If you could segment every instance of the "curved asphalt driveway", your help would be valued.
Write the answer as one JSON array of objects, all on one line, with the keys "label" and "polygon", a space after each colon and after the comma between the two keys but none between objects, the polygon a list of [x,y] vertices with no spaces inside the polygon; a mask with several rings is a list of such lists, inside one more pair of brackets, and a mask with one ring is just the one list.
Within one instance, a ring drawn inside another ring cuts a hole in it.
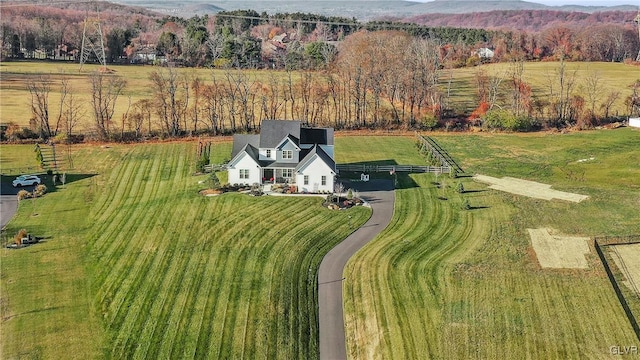
[{"label": "curved asphalt driveway", "polygon": [[[13,188],[11,181],[13,178],[2,176],[0,179],[0,229],[4,227],[13,217],[17,210],[18,205],[17,194],[20,189]],[[32,191],[34,187],[27,187],[26,190],[28,191]]]},{"label": "curved asphalt driveway", "polygon": [[327,253],[321,263],[319,270],[318,290],[319,302],[319,328],[320,360],[340,360],[347,359],[342,294],[342,281],[351,279],[343,279],[343,269],[350,257],[371,240],[389,224],[393,214],[395,197],[392,180],[373,180],[367,183],[354,183],[352,187],[360,192],[360,196],[370,204],[372,209],[371,218],[361,227]]}]

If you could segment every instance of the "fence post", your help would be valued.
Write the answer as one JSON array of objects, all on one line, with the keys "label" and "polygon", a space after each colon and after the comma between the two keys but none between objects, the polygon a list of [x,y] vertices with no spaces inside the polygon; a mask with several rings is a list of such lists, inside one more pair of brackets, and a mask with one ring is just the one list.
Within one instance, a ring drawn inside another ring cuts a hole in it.
[{"label": "fence post", "polygon": [[595,248],[598,256],[602,263],[606,273],[622,307],[633,329],[638,340],[640,341],[640,327],[637,322],[618,284],[612,271],[609,266],[604,254],[598,242],[597,237],[593,238]]}]

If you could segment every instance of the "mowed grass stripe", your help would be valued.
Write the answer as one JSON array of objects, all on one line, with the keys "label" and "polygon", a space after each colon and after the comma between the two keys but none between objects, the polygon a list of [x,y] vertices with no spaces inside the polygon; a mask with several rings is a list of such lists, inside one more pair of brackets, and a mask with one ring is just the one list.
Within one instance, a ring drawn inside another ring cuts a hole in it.
[{"label": "mowed grass stripe", "polygon": [[[122,267],[121,272],[127,274],[128,282],[124,287],[129,291],[124,291],[122,286],[116,286],[123,299],[123,303],[128,305],[124,307],[120,306],[111,325],[115,329],[119,329],[118,338],[124,339],[122,345],[116,341],[117,346],[123,348],[125,352],[132,352],[131,346],[127,347],[126,342],[128,332],[135,332],[130,329],[140,326],[136,321],[138,317],[146,315],[143,311],[137,311],[141,307],[154,301],[157,293],[148,289],[145,285],[155,284],[147,281],[147,274],[156,280],[158,274],[168,269],[167,265],[172,258],[173,246],[165,247],[158,231],[147,232],[147,227],[139,228],[132,236],[136,239],[147,240],[151,237],[152,241],[158,243],[154,256],[149,260],[145,257],[139,257],[135,248],[131,250],[129,258],[133,260],[133,266]],[[166,226],[166,220],[160,218],[167,210],[165,205],[157,204],[158,213],[154,215],[156,224],[149,224],[154,229],[162,229],[159,225]],[[158,171],[154,172],[153,182],[159,181]],[[153,253],[153,247],[146,253]],[[168,232],[163,230],[165,237]]]},{"label": "mowed grass stripe", "polygon": [[[353,260],[348,266],[348,274],[357,278],[363,277],[362,284],[373,284],[375,291],[355,289],[348,293],[374,297],[368,304],[374,307],[375,316],[374,325],[361,314],[355,318],[358,330],[368,329],[368,335],[349,336],[349,341],[373,341],[364,346],[363,352],[350,350],[350,353],[365,357],[369,354],[379,354],[385,358],[414,358],[422,356],[437,357],[442,352],[439,334],[431,329],[441,328],[442,316],[439,310],[443,305],[441,279],[439,273],[448,267],[446,260],[452,256],[471,234],[473,225],[455,209],[452,200],[439,200],[442,191],[428,184],[429,175],[413,176],[423,189],[397,191],[396,220],[373,242],[355,256],[369,258],[368,263],[382,264],[369,270],[367,266],[352,266]],[[347,286],[357,288],[364,285],[349,282]],[[356,307],[350,304],[347,309],[357,312]],[[451,191],[447,190],[446,196],[452,197]],[[379,338],[376,334],[385,334]],[[350,321],[352,327],[355,321]]]},{"label": "mowed grass stripe", "polygon": [[[127,287],[123,286],[124,281],[135,281],[131,278],[142,279],[144,274],[144,265],[148,263],[147,257],[152,255],[152,249],[145,250],[149,234],[139,233],[141,228],[146,229],[163,207],[157,207],[150,212],[140,211],[134,211],[136,207],[128,207],[129,212],[125,206],[117,210],[121,217],[114,217],[114,220],[107,229],[98,229],[106,235],[102,238],[106,244],[110,238],[110,244],[104,254],[102,272],[98,274],[98,280],[102,280],[104,293],[109,295],[112,303],[110,313],[115,317],[121,305],[125,300],[126,293],[122,291],[123,288],[136,289],[134,285]],[[157,172],[147,170],[150,169],[157,169],[160,159],[156,159],[153,166],[141,166],[137,168],[137,178],[145,178],[150,174],[150,181],[145,182],[146,186],[142,186],[142,181],[135,181],[139,186],[134,187],[137,189],[149,187],[156,188]],[[143,191],[128,195],[131,198],[142,196],[148,201],[147,196],[152,196],[157,190]],[[112,317],[108,323],[118,322]],[[117,233],[117,235],[108,236],[108,235]]]},{"label": "mowed grass stripe", "polygon": [[[318,265],[324,253],[349,233],[347,213],[353,214],[353,227],[365,221],[368,210],[363,208],[347,212],[330,211],[322,207],[320,198],[262,197],[255,198],[240,194],[227,194],[212,199],[197,195],[199,177],[192,177],[193,144],[147,144],[130,147],[118,146],[101,149],[87,147],[77,150],[76,161],[83,160],[78,172],[99,174],[84,181],[82,191],[74,193],[87,202],[82,205],[88,225],[77,229],[79,238],[87,239],[85,253],[91,281],[88,303],[92,301],[104,324],[104,356],[110,358],[211,358],[232,357],[289,358],[294,357],[317,358],[317,301],[315,291]],[[78,191],[69,182],[67,190]]]},{"label": "mowed grass stripe", "polygon": [[[151,157],[152,149],[148,147],[132,149],[124,158],[131,157],[131,152],[143,152],[143,154],[133,156],[145,156],[145,160],[140,162],[126,161],[119,167],[115,168],[111,173],[122,174],[121,182],[115,183],[113,191],[120,194],[116,195],[109,191],[104,192],[103,198],[108,199],[109,205],[101,212],[96,221],[98,226],[95,232],[99,237],[93,247],[96,253],[104,263],[109,270],[113,263],[113,259],[117,259],[123,245],[123,241],[117,241],[114,237],[126,235],[123,231],[133,232],[137,229],[137,219],[149,215],[143,211],[132,211],[131,206],[135,204],[143,204],[145,199],[147,201],[157,194],[157,182],[154,176],[162,160],[158,157]],[[101,259],[106,256],[106,260]]]},{"label": "mowed grass stripe", "polygon": [[[174,343],[178,345],[171,349],[171,358],[189,358],[193,357],[199,332],[201,331],[202,315],[211,283],[205,276],[208,265],[212,257],[210,252],[206,250],[212,248],[205,242],[200,240],[195,242],[191,250],[195,252],[192,257],[192,261],[189,265],[190,269],[184,276],[191,281],[190,285],[186,290],[186,297],[184,307],[185,314],[179,320],[178,329]],[[196,211],[201,212],[206,208],[201,201]],[[203,234],[197,238],[202,239]]]},{"label": "mowed grass stripe", "polygon": [[[118,288],[126,276],[131,274],[132,266],[131,262],[140,260],[135,254],[144,250],[146,238],[137,233],[140,228],[147,228],[149,223],[153,221],[160,208],[145,210],[144,205],[158,192],[158,184],[153,169],[159,166],[160,158],[153,161],[145,161],[135,169],[136,174],[131,176],[137,180],[131,182],[136,184],[134,193],[124,195],[132,201],[137,201],[138,205],[134,208],[122,205],[114,209],[109,221],[104,220],[96,231],[99,237],[96,243],[95,253],[101,263],[100,271],[97,276],[97,281],[104,282],[108,275],[120,274],[120,278],[111,278],[111,285],[101,287],[107,292],[112,292],[112,288]],[[130,262],[122,261],[123,257],[128,258]],[[141,181],[149,176],[149,181]],[[114,172],[120,172],[117,168]]]},{"label": "mowed grass stripe", "polygon": [[[175,279],[171,285],[166,286],[171,286],[169,290],[162,292],[156,293],[156,297],[148,300],[152,302],[157,301],[165,302],[163,296],[169,296],[168,300],[171,307],[185,295],[175,287],[182,287],[185,282],[183,277],[192,275],[186,271],[186,265],[192,257],[188,256],[179,256],[176,258],[172,257],[167,260],[170,262],[168,273]],[[162,216],[165,216],[170,229],[177,228],[177,223],[196,215],[197,208],[185,201],[181,201],[181,206],[174,208],[169,207],[158,204],[157,206],[163,208]],[[165,232],[165,236],[160,242],[169,245],[173,250],[177,247],[176,252],[181,254],[192,248],[189,244],[188,239],[184,241],[185,235],[184,231],[178,234],[174,232]],[[139,320],[136,324],[136,329],[141,329],[142,325],[147,323],[148,318],[144,317]],[[166,169],[167,163],[164,168],[161,170],[163,174],[160,180],[165,181],[167,178]],[[176,313],[180,314],[184,307],[179,307],[178,309],[168,314],[169,318]],[[165,338],[162,342],[163,346],[172,341],[166,339],[167,332],[164,332]],[[183,169],[179,166],[175,164],[168,164],[168,166],[172,166],[179,170]],[[169,319],[164,321],[173,324],[176,320]],[[164,275],[163,280],[167,280],[167,276],[165,271]],[[172,186],[172,189],[176,189],[176,186]],[[138,331],[133,332],[138,334]]]}]

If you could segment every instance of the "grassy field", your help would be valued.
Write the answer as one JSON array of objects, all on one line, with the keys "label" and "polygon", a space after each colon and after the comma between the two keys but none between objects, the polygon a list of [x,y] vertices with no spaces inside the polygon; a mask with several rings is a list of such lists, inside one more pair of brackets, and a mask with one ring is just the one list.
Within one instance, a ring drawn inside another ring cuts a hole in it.
[{"label": "grassy field", "polygon": [[[349,233],[349,215],[355,225],[365,222],[370,212],[362,208],[336,213],[320,207],[321,199],[259,197],[231,194],[210,198],[197,195],[205,176],[193,176],[196,143],[167,143],[138,145],[72,146],[75,168],[68,170],[67,185],[55,187],[46,179],[50,192],[43,198],[21,202],[17,216],[8,224],[6,234],[14,235],[21,227],[47,239],[44,243],[21,250],[0,249],[0,345],[3,358],[317,358],[317,267],[323,255]],[[622,129],[564,134],[499,135],[495,134],[433,135],[467,171],[496,176],[513,176],[554,184],[554,188],[587,194],[593,198],[578,204],[527,199],[494,191],[469,179],[438,178],[445,188],[435,188],[433,175],[401,176],[393,224],[349,263],[345,277],[362,281],[345,283],[345,307],[349,352],[353,358],[522,358],[605,358],[611,345],[635,344],[635,339],[594,252],[589,257],[589,270],[541,270],[530,247],[526,228],[551,227],[569,235],[640,233],[637,217],[640,157],[638,130]],[[412,137],[336,137],[337,163],[365,162],[422,164]],[[32,145],[1,145],[0,162],[1,169],[35,166]],[[213,163],[229,157],[231,142],[214,143]],[[467,192],[461,195],[454,191],[457,181],[463,182]],[[474,209],[464,212],[459,207],[465,197]]]},{"label": "grassy field", "polygon": [[[620,97],[612,110],[612,114],[627,114],[624,101],[632,92],[631,86],[634,81],[640,80],[637,67],[618,63],[600,62],[566,62],[566,79],[574,79],[574,91],[578,94],[582,94],[588,102],[588,98],[584,95],[587,87],[585,78],[596,76],[599,80],[598,87],[599,93],[598,98],[604,100],[612,91],[620,91]],[[508,78],[513,72],[513,65],[507,63],[486,64],[479,67],[456,69],[453,74],[451,100],[453,109],[471,111],[477,107],[474,99],[476,83],[475,76],[480,71],[484,71],[489,77],[503,78],[502,85],[508,86]],[[549,82],[557,82],[558,77],[557,73],[560,66],[560,62],[529,62],[524,64],[523,73],[523,81],[530,84],[534,95],[543,97],[549,93]],[[443,74],[443,81],[447,80],[449,75]],[[558,85],[554,84],[554,91],[558,90]]]},{"label": "grassy field", "polygon": [[[86,115],[76,130],[82,132],[91,130],[93,125],[90,109],[90,85],[88,77],[89,73],[98,69],[97,65],[85,65],[80,73],[78,64],[50,62],[2,62],[0,66],[0,123],[14,122],[27,127],[31,114],[29,110],[30,96],[26,87],[27,81],[42,75],[50,75],[53,82],[49,101],[52,118],[57,116],[58,108],[60,79],[64,76],[69,78],[73,91],[86,106]],[[618,63],[566,63],[569,73],[576,71],[576,91],[583,92],[584,78],[597,71],[601,80],[602,99],[614,90],[620,91],[621,97],[613,108],[613,112],[625,113],[624,99],[633,91],[628,87],[635,79],[629,74],[637,71],[636,67]],[[484,69],[489,76],[508,76],[510,64],[492,64],[474,68],[455,69],[452,74],[451,91],[451,106],[458,111],[472,111],[477,105],[474,100],[475,96],[475,75],[479,69]],[[153,92],[149,78],[150,73],[161,68],[150,66],[115,66],[108,66],[117,75],[123,76],[127,81],[127,86],[117,102],[114,121],[118,122],[126,110],[130,99],[132,103],[152,96]],[[555,62],[525,63],[523,79],[532,84],[534,91],[541,95],[547,92],[547,79],[552,78],[559,65]],[[197,69],[179,69],[179,73],[193,78],[198,77],[206,83],[210,83],[212,77],[223,78],[225,73],[221,70]],[[255,71],[245,73],[259,82],[267,83],[272,74],[285,78],[285,72]],[[448,72],[441,75],[443,90],[449,78]]]},{"label": "grassy field", "polygon": [[[204,198],[196,193],[204,176],[192,176],[195,158],[195,143],[73,148],[75,169],[68,171],[71,181],[42,198],[22,203],[16,216],[8,226],[6,234],[14,234],[20,227],[48,239],[45,243],[19,250],[0,249],[2,282],[2,358],[278,358],[317,358],[317,267],[324,254],[351,231],[348,222],[363,223],[370,216],[367,208],[355,208],[347,212],[334,212],[321,207],[321,198],[250,197],[239,193]],[[15,167],[21,159],[33,158],[31,146],[2,146],[2,160]],[[214,145],[215,162],[229,156],[230,143]],[[33,217],[34,205],[38,215]]]},{"label": "grassy field", "polygon": [[[640,134],[637,130],[623,129],[614,131],[587,132],[562,135],[537,134],[522,136],[485,134],[435,137],[466,170],[496,176],[513,176],[550,183],[556,188],[589,194],[593,198],[579,204],[529,199],[491,190],[469,178],[445,181],[445,189],[435,187],[433,175],[411,175],[418,188],[398,189],[395,214],[391,225],[348,263],[344,277],[359,280],[344,284],[348,351],[351,358],[452,358],[500,359],[505,358],[608,358],[610,346],[617,344],[637,344],[636,339],[593,248],[588,256],[589,270],[541,269],[531,248],[526,228],[551,227],[570,235],[623,234],[640,233],[637,211],[639,204]],[[572,180],[556,167],[586,170],[584,179]],[[467,192],[459,195],[454,189],[457,182],[462,182]],[[462,211],[460,205],[466,197],[473,210]],[[597,157],[591,162],[575,163],[586,155]],[[399,146],[397,140],[389,141],[387,148]]]}]

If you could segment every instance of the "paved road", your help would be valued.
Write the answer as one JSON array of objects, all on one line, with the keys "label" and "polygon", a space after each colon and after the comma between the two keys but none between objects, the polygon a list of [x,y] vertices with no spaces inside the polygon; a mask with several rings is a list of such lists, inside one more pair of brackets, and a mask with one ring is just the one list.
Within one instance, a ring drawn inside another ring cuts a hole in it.
[{"label": "paved road", "polygon": [[364,225],[327,253],[321,263],[319,270],[318,290],[319,296],[319,324],[320,360],[340,360],[347,359],[343,310],[342,287],[344,281],[357,281],[357,279],[343,279],[343,271],[344,267],[351,256],[371,240],[389,224],[393,214],[395,195],[394,197],[393,184],[391,180],[374,180],[367,183],[354,183],[349,185],[360,192],[360,196],[369,202],[372,208],[372,216]]},{"label": "paved road", "polygon": [[[2,176],[0,183],[0,229],[4,227],[13,217],[16,213],[18,204],[17,197],[17,193],[20,189],[13,188],[11,184],[13,177],[8,177]],[[33,187],[29,187],[25,190],[32,191]]]}]

